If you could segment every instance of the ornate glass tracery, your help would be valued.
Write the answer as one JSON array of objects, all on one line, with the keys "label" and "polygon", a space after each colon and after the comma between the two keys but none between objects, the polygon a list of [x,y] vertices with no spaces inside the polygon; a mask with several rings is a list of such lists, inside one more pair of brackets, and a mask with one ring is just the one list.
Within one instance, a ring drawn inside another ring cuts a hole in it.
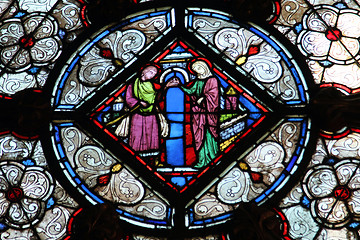
[{"label": "ornate glass tracery", "polygon": [[51,174],[45,158],[41,144],[39,140],[20,140],[8,134],[4,134],[0,136],[1,154],[1,164],[0,177],[1,193],[0,197],[1,211],[0,215],[1,221],[1,236],[10,239],[20,236],[30,239],[35,237],[40,239],[61,238],[66,234],[67,222],[75,209],[79,207],[78,203],[73,199],[69,195],[66,191]]},{"label": "ornate glass tracery", "polygon": [[[309,102],[308,84],[293,56],[274,38],[270,38],[266,31],[255,25],[239,23],[228,15],[209,10],[189,9],[185,11],[185,25],[176,21],[182,10],[170,9],[153,10],[129,17],[119,24],[107,27],[94,34],[79,47],[59,74],[52,92],[52,104],[57,115],[51,126],[53,149],[59,165],[73,186],[86,199],[94,204],[109,201],[115,203],[121,218],[140,226],[152,228],[159,227],[177,230],[181,226],[191,229],[220,224],[229,220],[234,209],[242,202],[264,203],[273,197],[292,179],[301,165],[311,140],[311,122],[305,112],[304,106]],[[178,34],[177,28],[187,29],[186,37]],[[223,52],[222,59],[216,59],[211,56]],[[173,215],[184,207],[186,213]],[[261,138],[256,137],[253,132],[261,132]],[[155,73],[147,80],[147,74],[152,74],[149,69]],[[230,48],[225,45],[231,43],[236,47]],[[151,104],[142,106],[141,100]],[[203,136],[195,131],[206,131]],[[212,29],[202,29],[211,24]],[[198,125],[203,117],[204,125]],[[294,108],[298,109],[296,114],[292,113]],[[206,37],[215,41],[207,42]],[[203,40],[203,32],[207,34]],[[258,90],[265,94],[259,95]]]},{"label": "ornate glass tracery", "polygon": [[[321,131],[312,158],[304,148],[311,146],[313,125],[305,109],[311,98],[302,71],[307,71],[297,60],[298,56],[287,50],[288,44],[273,32],[252,24],[239,22],[230,15],[209,9],[195,8],[181,9],[161,8],[133,15],[118,23],[105,27],[84,41],[64,63],[61,71],[54,65],[84,29],[92,24],[86,20],[86,3],[81,1],[32,1],[22,0],[0,2],[0,46],[1,52],[0,99],[7,99],[24,89],[38,87],[49,93],[54,115],[47,141],[43,136],[28,138],[11,131],[0,132],[0,233],[2,238],[14,239],[19,236],[29,239],[71,239],[71,222],[81,210],[80,205],[113,202],[121,218],[140,228],[134,239],[154,239],[150,235],[161,237],[167,231],[175,231],[180,226],[190,231],[184,239],[227,239],[226,233],[214,231],[212,236],[190,237],[197,235],[192,229],[208,229],[229,220],[233,211],[243,202],[255,202],[262,205],[279,202],[276,212],[283,225],[283,239],[359,239],[358,161],[359,129],[347,128],[336,133]],[[145,63],[157,64],[162,69],[162,76],[155,82],[162,86],[176,77],[183,83],[194,81],[196,74],[187,68],[187,63],[196,58],[202,58],[210,62],[211,70],[219,83],[220,110],[231,110],[234,105],[237,113],[245,113],[244,121],[236,121],[237,115],[232,111],[217,113],[224,128],[219,127],[219,151],[204,167],[194,168],[192,164],[199,158],[191,142],[193,106],[188,94],[170,93],[182,91],[172,85],[162,97],[163,107],[159,106],[169,126],[169,135],[160,137],[160,161],[135,149],[127,137],[119,136],[118,123],[109,124],[123,114],[127,89],[135,80]],[[358,69],[358,33],[359,5],[354,1],[284,1],[275,7],[279,14],[270,21],[304,55],[315,82],[323,87],[336,87],[346,95],[359,92]],[[174,148],[183,148],[181,164],[173,159],[180,154]],[[172,108],[180,102],[184,105],[182,109]],[[142,227],[156,230],[143,233]],[[178,36],[179,25],[185,27]],[[182,95],[175,101],[171,102],[175,95]]]},{"label": "ornate glass tracery", "polygon": [[358,89],[358,65],[357,60],[359,51],[357,38],[358,28],[359,7],[357,3],[352,1],[345,2],[329,1],[316,2],[304,1],[284,1],[282,4],[282,10],[279,19],[273,24],[297,46],[307,58],[308,65],[312,72],[316,83],[338,83],[354,89]]},{"label": "ornate glass tracery", "polygon": [[[283,200],[280,206],[287,217],[290,225],[290,234],[291,238],[314,239],[328,239],[332,238],[347,239],[355,239],[358,235],[358,223],[356,210],[357,200],[356,184],[357,170],[353,165],[359,157],[356,150],[358,145],[357,134],[358,130],[347,128],[336,133],[322,132],[318,141],[316,153],[314,154],[301,182]],[[300,1],[284,1],[280,16],[274,26],[276,27],[294,43],[307,58],[307,62],[316,82],[323,87],[336,87],[346,95],[353,94],[358,91],[358,78],[357,47],[358,43],[356,38],[358,22],[358,13],[359,7],[357,3],[352,1],[345,2],[327,1],[318,2]]]},{"label": "ornate glass tracery", "polygon": [[84,27],[88,25],[82,10],[85,6],[83,1],[79,0],[69,1],[12,1],[10,0],[1,2],[1,21],[0,25],[1,33],[0,44],[1,58],[0,56],[1,70],[0,78],[1,86],[1,92],[7,94],[13,94],[27,88],[42,87],[46,81],[55,61],[59,58],[64,44],[71,43]]}]

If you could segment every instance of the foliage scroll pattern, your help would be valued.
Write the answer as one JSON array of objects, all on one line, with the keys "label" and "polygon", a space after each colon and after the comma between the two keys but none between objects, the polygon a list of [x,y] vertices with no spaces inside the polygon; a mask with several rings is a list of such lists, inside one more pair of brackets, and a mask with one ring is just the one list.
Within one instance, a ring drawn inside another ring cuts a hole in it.
[{"label": "foliage scroll pattern", "polygon": [[286,102],[295,101],[299,99],[299,92],[296,86],[296,82],[288,71],[276,49],[253,32],[244,28],[240,28],[234,24],[225,21],[221,19],[217,19],[201,16],[194,16],[192,27],[199,37],[210,43],[216,49],[234,62],[234,64],[239,66],[249,78],[267,88],[269,92]]},{"label": "foliage scroll pattern", "polygon": [[0,60],[1,64],[0,83],[0,92],[7,94],[13,94],[27,88],[35,87],[38,88],[43,87],[53,66],[54,62],[58,59],[62,52],[62,48],[76,39],[86,25],[81,12],[83,5],[80,1],[74,0],[52,0],[40,1],[21,0],[17,1],[2,1],[0,4],[0,28],[1,34],[0,47],[1,55]]},{"label": "foliage scroll pattern", "polygon": [[0,217],[2,220],[2,228],[1,237],[5,237],[13,238],[18,235],[26,239],[30,239],[36,236],[46,239],[56,239],[63,238],[66,234],[66,223],[69,219],[71,214],[78,205],[52,176],[49,171],[42,147],[39,140],[21,140],[6,134],[0,136],[0,206]]},{"label": "foliage scroll pattern", "polygon": [[359,66],[357,62],[359,58],[359,43],[358,39],[359,31],[358,22],[360,17],[359,12],[359,7],[356,1],[348,1],[344,3],[333,1],[312,1],[302,0],[296,1],[290,0],[282,1],[282,8],[279,19],[273,25],[293,43],[297,45],[301,52],[306,56],[308,65],[312,73],[316,83],[334,83],[341,84],[350,88],[355,89],[359,88]]}]

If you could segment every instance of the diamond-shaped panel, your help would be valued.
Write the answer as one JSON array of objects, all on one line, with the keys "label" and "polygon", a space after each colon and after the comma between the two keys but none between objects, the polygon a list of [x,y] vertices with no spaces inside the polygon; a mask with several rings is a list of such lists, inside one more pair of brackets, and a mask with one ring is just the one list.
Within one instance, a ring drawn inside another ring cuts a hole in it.
[{"label": "diamond-shaped panel", "polygon": [[[149,65],[156,65],[161,71],[156,79],[141,82],[141,77],[130,79],[125,86],[121,86],[115,94],[103,100],[103,104],[90,115],[91,120],[101,129],[133,155],[152,172],[173,189],[179,192],[183,192],[211,167],[221,161],[223,156],[264,120],[267,109],[239,85],[224,75],[205,58],[201,56],[181,41],[176,41]],[[199,66],[207,66],[210,71],[207,77],[202,79],[198,71],[194,70],[194,62],[203,62]],[[141,105],[139,101],[151,101],[152,109]],[[139,102],[133,103],[134,99]]]}]

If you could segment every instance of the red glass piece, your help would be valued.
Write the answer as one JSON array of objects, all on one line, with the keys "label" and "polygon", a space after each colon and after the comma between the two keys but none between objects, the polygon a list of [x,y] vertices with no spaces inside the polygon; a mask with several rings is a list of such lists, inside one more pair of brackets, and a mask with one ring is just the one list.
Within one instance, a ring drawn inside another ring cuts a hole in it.
[{"label": "red glass piece", "polygon": [[191,115],[189,114],[185,114],[185,123],[191,123]]},{"label": "red glass piece", "polygon": [[330,28],[326,30],[325,34],[327,39],[331,41],[333,41],[340,40],[340,39],[342,35],[341,31],[338,29],[334,28]]},{"label": "red glass piece", "polygon": [[10,202],[19,202],[23,197],[23,190],[20,188],[16,187],[13,187],[9,188],[6,194],[7,198]]},{"label": "red glass piece", "polygon": [[163,111],[165,107],[165,102],[164,101],[160,101],[159,103],[159,107],[161,111]]},{"label": "red glass piece", "polygon": [[350,196],[350,191],[348,187],[346,186],[337,186],[334,190],[334,194],[337,199],[341,200],[345,200],[349,198]]},{"label": "red glass piece", "polygon": [[105,58],[109,58],[109,59],[114,57],[112,52],[111,49],[100,49],[100,55]]},{"label": "red glass piece", "polygon": [[192,147],[187,147],[186,150],[186,165],[188,166],[192,166],[190,165],[195,164],[196,160],[196,158],[195,149]]},{"label": "red glass piece", "polygon": [[254,55],[259,53],[260,51],[260,47],[258,46],[250,46],[248,52],[248,56]]},{"label": "red glass piece", "polygon": [[20,38],[20,43],[19,43],[21,47],[27,49],[25,48],[29,48],[31,47],[35,44],[34,42],[34,38],[31,36],[24,36]]},{"label": "red glass piece", "polygon": [[103,186],[108,184],[110,180],[110,174],[106,174],[106,175],[99,176],[98,179],[98,184]]},{"label": "red glass piece", "polygon": [[185,127],[186,140],[185,142],[186,146],[192,145],[193,144],[193,140],[191,126],[190,124],[186,124]]},{"label": "red glass piece", "polygon": [[257,183],[262,182],[262,175],[260,173],[252,172],[251,171],[250,175],[253,182]]}]

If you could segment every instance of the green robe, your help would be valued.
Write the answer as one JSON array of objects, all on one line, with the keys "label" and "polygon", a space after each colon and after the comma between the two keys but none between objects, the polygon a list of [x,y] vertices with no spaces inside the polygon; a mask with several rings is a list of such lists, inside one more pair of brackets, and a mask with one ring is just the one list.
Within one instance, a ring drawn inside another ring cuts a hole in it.
[{"label": "green robe", "polygon": [[[194,168],[202,168],[208,164],[217,156],[219,149],[218,143],[216,139],[217,135],[217,127],[218,117],[217,113],[219,105],[219,92],[217,78],[210,78],[208,79],[197,79],[191,87],[187,88],[182,86],[181,89],[187,94],[189,94],[192,101],[192,125],[196,151],[198,156],[198,161]],[[201,97],[205,98],[199,106],[197,102]]]},{"label": "green robe", "polygon": [[153,111],[155,99],[157,94],[155,89],[153,85],[150,81],[142,81],[138,78],[137,78],[134,83],[134,96],[138,99],[145,102],[149,103],[149,106],[145,108],[143,107],[140,108],[140,113],[149,113]]}]

